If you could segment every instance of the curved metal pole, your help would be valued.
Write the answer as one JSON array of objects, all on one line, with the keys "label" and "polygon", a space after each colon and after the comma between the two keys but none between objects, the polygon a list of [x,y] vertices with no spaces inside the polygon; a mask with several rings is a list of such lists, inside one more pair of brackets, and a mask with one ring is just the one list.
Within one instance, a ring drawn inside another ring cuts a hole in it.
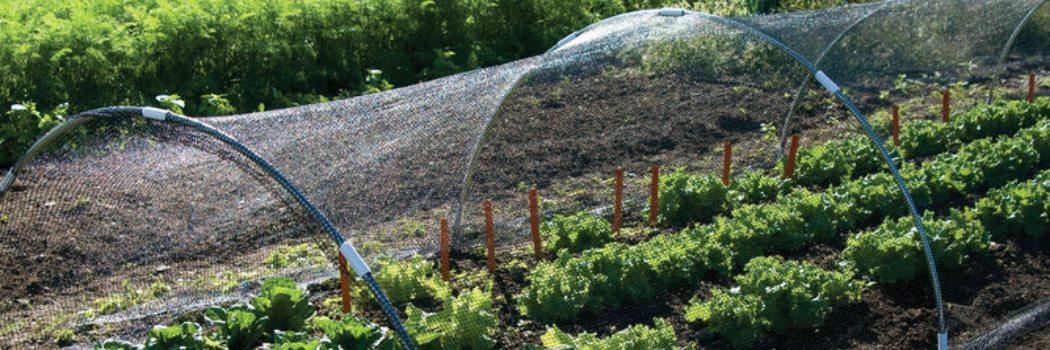
[{"label": "curved metal pole", "polygon": [[231,136],[206,123],[164,110],[154,108],[126,107],[113,107],[93,110],[78,114],[54,128],[33,144],[26,154],[22,156],[8,172],[0,186],[0,195],[6,192],[16,178],[19,171],[31,160],[57,139],[77,126],[102,117],[111,118],[123,117],[127,118],[142,117],[146,119],[186,126],[208,135],[231,147],[263,169],[289,193],[317,220],[332,239],[337,243],[340,251],[358,276],[364,280],[382,306],[383,310],[402,343],[407,349],[414,350],[415,346],[402,324],[395,310],[374,278],[369,267],[350,242],[343,237],[322,212],[313,205],[297,187],[266,160]]},{"label": "curved metal pole", "polygon": [[[775,162],[779,162],[784,152],[786,145],[792,119],[801,101],[801,97],[813,77],[807,76],[801,83],[798,88],[782,126],[782,130]],[[855,21],[830,42],[813,63],[814,67],[819,67],[828,53],[856,27],[884,9],[892,3],[898,2],[898,0],[891,0],[879,4],[879,7],[865,16]]]},{"label": "curved metal pole", "polygon": [[72,117],[64,122],[56,126],[50,130],[30,147],[26,154],[19,158],[9,171],[5,175],[2,181],[0,181],[0,195],[4,194],[13,184],[18,170],[22,169],[30,160],[34,158],[50,144],[63,135],[74,128],[82,124],[94,119],[94,117],[88,117]]},{"label": "curved metal pole", "polygon": [[[711,20],[718,23],[738,29],[751,34],[775,46],[795,59],[813,73],[817,80],[831,93],[841,100],[867,132],[869,137],[875,142],[884,160],[888,165],[901,191],[905,198],[920,235],[927,262],[933,288],[938,316],[938,343],[940,349],[946,350],[948,346],[948,339],[942,295],[939,277],[926,230],[922,218],[906,185],[890,155],[886,150],[884,145],[863,115],[852,102],[830,78],[794,50],[763,32],[738,21],[705,13],[687,10],[673,10],[681,14],[687,13]],[[482,145],[478,144],[475,149],[475,158],[471,159],[465,178],[468,182],[470,178],[469,170],[473,168],[476,159],[477,153]],[[556,48],[564,46],[575,39],[563,40]],[[486,140],[483,132],[483,136],[479,138],[479,142]],[[498,116],[495,116],[489,121],[490,125]],[[583,31],[572,34],[575,38]],[[464,184],[464,188],[468,188],[469,184]],[[461,201],[460,208],[466,202]],[[659,10],[663,13],[669,10]],[[506,101],[501,102],[501,108]]]},{"label": "curved metal pole", "polygon": [[655,12],[659,13],[670,10],[674,10],[677,11],[677,9],[643,9],[645,10],[640,10],[618,14],[601,20],[601,21],[593,23],[581,29],[569,34],[558,41],[555,45],[545,52],[545,54],[556,51],[574,40],[585,32],[589,31],[599,25],[613,20],[630,16],[635,16]]},{"label": "curved metal pole", "polygon": [[454,236],[459,233],[462,214],[472,183],[472,178],[477,166],[477,162],[480,156],[481,148],[489,138],[492,126],[496,118],[500,115],[506,105],[506,100],[510,93],[518,88],[536,65],[535,64],[526,69],[530,69],[516,79],[514,83],[500,98],[500,103],[493,115],[489,119],[485,124],[483,129],[476,142],[465,172],[461,189],[460,200],[453,217],[453,223],[451,233]]},{"label": "curved metal pole", "polygon": [[[477,168],[482,146],[488,141],[492,126],[506,106],[509,94],[518,88],[539,64],[533,64],[527,71],[517,78],[512,87],[505,92],[500,98],[500,103],[493,115],[485,125],[474,146],[474,151],[471,155],[464,175],[459,204],[456,209],[454,216],[452,231],[453,236],[459,232],[462,214],[472,183],[472,177]],[[574,40],[584,33],[603,23],[614,19],[651,13],[655,13],[665,16],[680,16],[679,11],[684,14],[684,10],[672,9],[647,9],[619,14],[587,26],[580,30],[571,33],[559,41],[550,49],[543,54],[546,55],[558,50]]]},{"label": "curved metal pole", "polygon": [[998,58],[997,65],[990,82],[988,95],[985,102],[990,104],[994,97],[994,93],[1000,76],[1005,68],[1004,68],[1006,56],[1007,56],[1021,30],[1039,8],[1045,4],[1047,0],[1042,0],[1031,9],[1018,24],[1005,44]]},{"label": "curved metal pole", "polygon": [[939,348],[946,350],[948,346],[948,339],[941,288],[937,269],[925,226],[922,222],[922,218],[906,185],[890,155],[886,150],[884,145],[861,112],[833,81],[825,74],[792,49],[763,32],[734,20],[706,14],[711,19],[734,27],[754,35],[776,46],[797,60],[813,73],[817,81],[845,104],[858,122],[862,125],[876,145],[890,169],[900,189],[906,200],[919,232],[927,260],[933,288],[938,316],[938,340]]}]

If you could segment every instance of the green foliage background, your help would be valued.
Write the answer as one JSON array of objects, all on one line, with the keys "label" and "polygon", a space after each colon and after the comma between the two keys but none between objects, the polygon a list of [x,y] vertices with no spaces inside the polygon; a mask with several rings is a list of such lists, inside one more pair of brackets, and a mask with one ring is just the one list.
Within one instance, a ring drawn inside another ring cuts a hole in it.
[{"label": "green foliage background", "polygon": [[[62,105],[63,114],[112,105],[156,105],[158,94],[181,95],[185,102],[184,112],[191,115],[217,115],[286,107],[374,92],[541,54],[565,35],[606,17],[633,10],[669,6],[679,6],[726,15],[806,9],[840,5],[840,0],[355,0],[3,0],[0,5],[0,115],[5,115],[12,105],[33,103],[41,111],[51,111]],[[26,142],[8,142],[0,159],[0,166],[10,163],[23,151]],[[10,138],[34,139],[47,128],[18,128]]]}]

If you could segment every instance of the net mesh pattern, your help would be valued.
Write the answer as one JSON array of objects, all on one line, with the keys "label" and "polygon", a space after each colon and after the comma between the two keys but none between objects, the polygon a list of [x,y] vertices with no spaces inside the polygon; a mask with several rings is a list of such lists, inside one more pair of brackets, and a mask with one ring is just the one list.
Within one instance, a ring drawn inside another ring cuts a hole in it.
[{"label": "net mesh pattern", "polygon": [[[603,338],[633,324],[654,325],[654,318],[670,320],[680,345],[709,349],[738,348],[681,314],[691,298],[709,299],[713,289],[733,287],[732,279],[707,277],[654,292],[650,299],[593,310],[559,322],[526,321],[516,303],[534,268],[528,190],[536,189],[541,220],[584,211],[607,220],[613,213],[614,173],[624,170],[624,234],[614,244],[635,245],[681,228],[647,225],[651,166],[716,175],[722,171],[724,142],[732,143],[733,182],[753,172],[781,173],[790,135],[799,133],[804,147],[862,134],[843,104],[816,82],[807,64],[825,72],[869,118],[886,117],[890,104],[899,103],[906,119],[939,119],[941,91],[952,91],[952,110],[962,111],[988,103],[988,98],[1025,99],[1029,72],[1037,74],[1036,96],[1049,93],[1050,7],[1036,0],[897,0],[803,12],[727,18],[680,10],[645,10],[609,18],[573,34],[543,55],[377,94],[275,111],[201,119],[251,148],[291,180],[374,265],[377,276],[384,273],[380,258],[439,260],[439,219],[449,220],[455,287],[487,286],[499,324],[493,328],[467,331],[487,334],[497,348],[520,349],[556,326],[569,334],[594,333]],[[9,349],[66,347],[40,335],[76,329],[75,347],[91,348],[93,341],[109,338],[141,341],[152,325],[195,319],[206,307],[244,302],[270,277],[286,276],[313,292],[315,305],[337,294],[336,248],[316,222],[263,169],[227,146],[193,129],[130,117],[93,119],[59,139],[20,170],[14,186],[0,196],[0,326],[0,348]],[[1050,244],[1044,238],[993,240],[990,255],[941,272],[952,346],[980,348],[1036,348],[1046,344],[1045,305],[1034,303],[1050,296]],[[817,329],[768,336],[751,348],[929,348],[936,345],[937,319],[928,275],[911,282],[871,286],[860,303],[837,310]],[[781,254],[834,270],[849,232],[840,232],[838,243],[822,243]],[[500,269],[494,274],[485,273],[485,200],[491,201]],[[941,211],[972,206],[976,195],[954,199]],[[449,307],[436,300],[414,302],[431,313]],[[802,62],[755,32],[765,34],[799,54]],[[365,310],[360,315],[387,326],[378,312]],[[560,259],[546,250],[546,261]]]}]

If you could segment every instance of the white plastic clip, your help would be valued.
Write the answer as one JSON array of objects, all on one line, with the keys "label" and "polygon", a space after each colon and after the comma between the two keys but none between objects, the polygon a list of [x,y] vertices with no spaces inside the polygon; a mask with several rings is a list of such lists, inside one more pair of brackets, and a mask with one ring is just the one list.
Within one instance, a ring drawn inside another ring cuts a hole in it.
[{"label": "white plastic clip", "polygon": [[818,71],[815,75],[815,77],[820,84],[828,91],[832,94],[836,94],[841,91],[840,87],[833,81],[822,71]]},{"label": "white plastic clip", "polygon": [[363,278],[366,275],[372,271],[370,269],[363,259],[358,253],[351,243],[347,241],[342,244],[339,249],[343,256],[358,276]]},{"label": "white plastic clip", "polygon": [[676,8],[667,8],[659,10],[658,14],[659,16],[672,17],[681,17],[685,15],[685,10]]},{"label": "white plastic clip", "polygon": [[939,333],[938,335],[938,339],[939,349],[942,350],[948,350],[948,334],[946,333]]},{"label": "white plastic clip", "polygon": [[162,109],[151,107],[143,107],[142,110],[142,116],[148,119],[162,121],[166,120],[169,111]]}]

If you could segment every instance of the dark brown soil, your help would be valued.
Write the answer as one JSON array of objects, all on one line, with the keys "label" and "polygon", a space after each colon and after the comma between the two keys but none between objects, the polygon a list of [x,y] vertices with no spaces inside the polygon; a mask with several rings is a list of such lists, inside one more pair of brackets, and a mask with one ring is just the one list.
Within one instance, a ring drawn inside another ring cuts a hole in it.
[{"label": "dark brown soil", "polygon": [[[743,84],[694,80],[687,76],[668,76],[604,75],[556,83],[526,84],[508,97],[503,109],[492,126],[474,177],[474,192],[489,197],[519,183],[533,184],[542,190],[552,185],[551,180],[596,175],[609,176],[617,167],[642,174],[653,164],[689,166],[697,172],[720,168],[723,141],[734,142],[734,169],[771,166],[779,144],[774,140],[762,140],[761,125],[768,123],[779,125],[787,113],[790,101],[781,91],[766,91]],[[814,111],[803,111],[797,130],[819,129],[829,132],[827,120],[841,111],[835,109]],[[818,134],[807,133],[807,138],[818,138]]]}]

